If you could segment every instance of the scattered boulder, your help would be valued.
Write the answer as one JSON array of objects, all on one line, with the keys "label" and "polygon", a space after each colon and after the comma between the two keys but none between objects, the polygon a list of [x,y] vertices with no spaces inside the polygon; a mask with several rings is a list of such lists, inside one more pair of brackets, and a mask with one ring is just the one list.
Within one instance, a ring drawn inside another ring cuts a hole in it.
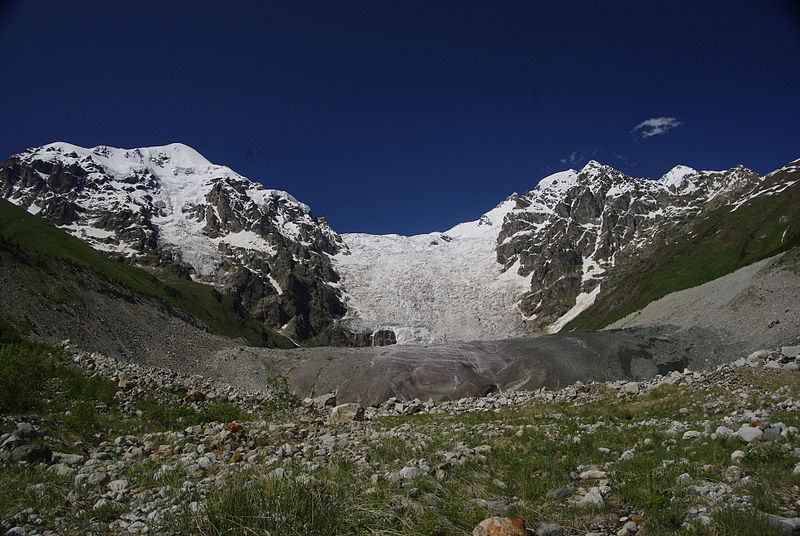
[{"label": "scattered boulder", "polygon": [[762,439],[763,433],[758,427],[754,427],[747,424],[743,424],[737,432],[738,436],[743,440],[748,443]]},{"label": "scattered boulder", "polygon": [[576,505],[582,507],[602,508],[605,503],[599,488],[597,487],[592,487],[585,495],[577,500]]},{"label": "scattered boulder", "polygon": [[111,491],[115,492],[122,491],[127,489],[129,485],[128,481],[125,479],[120,479],[111,481],[107,484],[107,488]]},{"label": "scattered boulder", "polygon": [[624,384],[621,389],[621,392],[624,394],[634,395],[639,394],[640,388],[638,383],[633,381]]},{"label": "scattered boulder", "polygon": [[334,407],[328,418],[328,424],[340,424],[355,421],[362,420],[364,416],[364,408],[357,404],[353,403],[346,403]]},{"label": "scattered boulder", "polygon": [[53,454],[50,448],[44,445],[22,445],[14,448],[11,452],[10,460],[14,462],[18,462],[22,461],[30,463],[51,463]]}]

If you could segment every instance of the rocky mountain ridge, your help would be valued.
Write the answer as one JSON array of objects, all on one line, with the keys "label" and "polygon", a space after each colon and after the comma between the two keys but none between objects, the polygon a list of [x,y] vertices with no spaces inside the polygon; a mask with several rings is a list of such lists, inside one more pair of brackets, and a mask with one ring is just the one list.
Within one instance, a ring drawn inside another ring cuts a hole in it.
[{"label": "rocky mountain ridge", "polygon": [[515,269],[520,276],[531,276],[531,288],[518,302],[519,310],[534,329],[557,332],[592,303],[602,290],[605,275],[614,270],[625,270],[625,257],[647,258],[656,248],[681,241],[692,232],[694,223],[715,208],[735,201],[757,190],[763,179],[756,173],[742,166],[723,171],[698,171],[679,165],[658,180],[631,177],[609,166],[591,160],[581,171],[570,170],[552,175],[540,181],[536,188],[516,199],[516,206],[506,217],[497,240],[497,260],[507,269]]},{"label": "rocky mountain ridge", "polygon": [[[293,338],[327,344],[441,343],[481,339],[495,339],[567,329],[602,303],[604,310],[583,323],[583,327],[600,327],[635,294],[642,267],[656,266],[697,235],[699,226],[714,213],[724,227],[746,227],[750,222],[735,219],[755,203],[797,195],[797,161],[763,177],[742,166],[723,171],[699,171],[679,165],[658,180],[632,177],[592,160],[580,170],[568,170],[548,176],[527,194],[514,194],[475,221],[460,224],[447,231],[407,237],[397,235],[339,234],[288,193],[267,189],[223,166],[213,165],[195,151],[182,144],[127,150],[102,146],[89,149],[56,142],[12,156],[0,168],[0,195],[107,253],[163,273],[207,283],[234,296],[255,318]],[[766,244],[750,256],[757,260],[797,245],[800,235],[788,202],[767,214],[771,227],[758,233]],[[710,274],[695,276],[677,284],[680,289],[704,282],[741,267],[730,263]]]}]

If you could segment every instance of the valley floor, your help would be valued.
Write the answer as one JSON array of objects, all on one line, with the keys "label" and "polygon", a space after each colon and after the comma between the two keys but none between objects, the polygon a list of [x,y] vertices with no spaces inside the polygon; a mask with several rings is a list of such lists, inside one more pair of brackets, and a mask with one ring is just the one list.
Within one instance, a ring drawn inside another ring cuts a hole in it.
[{"label": "valley floor", "polygon": [[367,409],[364,419],[356,405],[338,405],[327,396],[300,402],[275,378],[270,396],[247,392],[197,377],[138,365],[124,365],[99,355],[51,350],[11,343],[2,347],[34,352],[44,360],[55,359],[39,392],[43,400],[5,398],[0,441],[0,525],[3,534],[169,534],[173,535],[268,534],[371,534],[375,535],[470,534],[480,521],[491,516],[519,516],[535,534],[751,535],[788,534],[800,530],[800,360],[797,347],[760,353],[702,372],[676,372],[639,382],[579,383],[560,390],[521,391],[441,403],[391,400]]}]

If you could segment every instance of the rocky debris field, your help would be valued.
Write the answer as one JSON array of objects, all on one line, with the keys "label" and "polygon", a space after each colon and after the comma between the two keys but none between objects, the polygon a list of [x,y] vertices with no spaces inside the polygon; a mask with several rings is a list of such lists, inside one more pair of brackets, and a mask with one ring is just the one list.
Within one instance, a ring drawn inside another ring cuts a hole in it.
[{"label": "rocky debris field", "polygon": [[[27,415],[5,415],[0,426],[0,535],[99,534],[383,534],[390,535],[435,534],[511,535],[800,534],[800,346],[760,352],[705,371],[674,371],[646,381],[578,382],[562,389],[494,393],[488,396],[441,402],[391,399],[365,408],[353,403],[338,404],[334,393],[298,401],[277,378],[265,392],[246,391],[201,377],[127,363],[69,348],[69,367],[110,386],[111,396],[82,415],[77,405],[61,414],[40,411]],[[99,426],[84,431],[75,420],[75,412]]]}]

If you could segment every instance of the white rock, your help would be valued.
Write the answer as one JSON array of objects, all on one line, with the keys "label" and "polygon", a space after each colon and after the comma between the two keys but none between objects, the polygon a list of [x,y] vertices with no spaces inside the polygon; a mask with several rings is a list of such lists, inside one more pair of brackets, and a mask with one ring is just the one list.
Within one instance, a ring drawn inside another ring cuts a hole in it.
[{"label": "white rock", "polygon": [[606,472],[598,470],[588,470],[579,474],[579,480],[601,479],[606,478]]},{"label": "white rock", "polygon": [[745,451],[739,450],[735,450],[731,455],[731,459],[733,463],[737,463],[743,459],[746,455]]},{"label": "white rock", "polygon": [[398,473],[400,477],[405,480],[412,480],[421,476],[422,476],[422,471],[417,467],[411,466],[413,467],[405,467],[401,469]]},{"label": "white rock", "polygon": [[736,432],[730,428],[729,428],[725,426],[718,426],[716,429],[715,433],[716,433],[718,437],[731,437],[737,434],[736,433]]},{"label": "white rock", "polygon": [[602,508],[604,505],[604,500],[601,493],[599,488],[593,486],[586,494],[577,501],[577,506],[582,507],[589,507]]},{"label": "white rock", "polygon": [[698,438],[702,436],[701,432],[690,430],[684,433],[682,437],[683,440],[689,440]]},{"label": "white rock", "polygon": [[127,489],[129,484],[126,479],[120,479],[111,481],[107,484],[107,488],[111,491],[122,491]]},{"label": "white rock", "polygon": [[623,385],[621,391],[626,394],[630,394],[634,395],[640,393],[640,388],[638,383],[633,381],[627,383]]},{"label": "white rock", "polygon": [[745,424],[741,426],[737,432],[738,436],[743,440],[748,443],[755,441],[760,440],[763,434],[763,433],[759,428],[750,426]]}]

